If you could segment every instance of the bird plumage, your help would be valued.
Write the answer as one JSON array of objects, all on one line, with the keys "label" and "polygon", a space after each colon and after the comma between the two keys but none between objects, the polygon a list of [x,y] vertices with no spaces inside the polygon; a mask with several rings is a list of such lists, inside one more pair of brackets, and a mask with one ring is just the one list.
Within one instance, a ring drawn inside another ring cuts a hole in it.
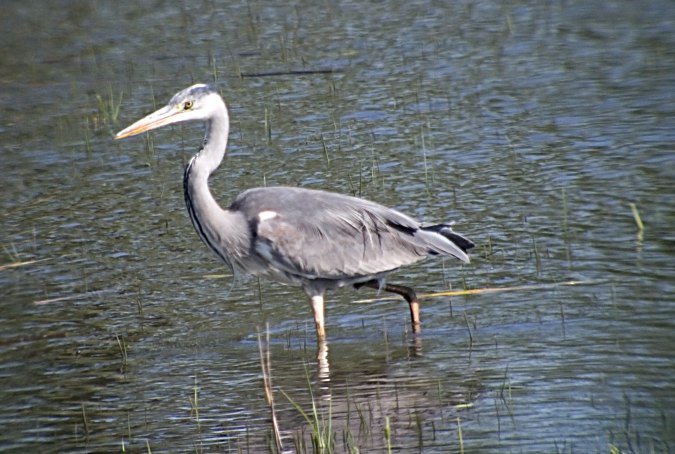
[{"label": "bird plumage", "polygon": [[202,121],[207,125],[202,149],[191,159],[184,172],[184,193],[189,216],[199,236],[237,275],[247,274],[264,276],[283,283],[301,286],[310,298],[314,313],[318,337],[323,339],[323,294],[328,290],[348,285],[378,287],[399,293],[410,303],[414,330],[419,327],[414,290],[399,286],[383,287],[382,281],[386,274],[400,267],[420,261],[429,255],[452,256],[465,263],[469,262],[467,251],[475,244],[445,224],[424,226],[414,219],[396,210],[359,198],[318,190],[288,187],[273,187],[248,189],[235,198],[228,209],[223,209],[217,204],[208,187],[208,177],[221,163],[226,151],[229,128],[229,119],[226,106],[219,94],[211,86],[199,84],[178,92],[167,105],[119,132],[115,138],[128,137],[166,125],[186,121]]},{"label": "bird plumage", "polygon": [[[262,255],[269,264],[282,271],[306,279],[330,279],[347,283],[368,280],[373,275],[389,271],[418,261],[430,254],[451,255],[465,262],[469,261],[467,254],[446,237],[432,230],[424,230],[418,222],[400,212],[362,199],[319,190],[284,187],[249,189],[235,198],[228,211],[242,213],[252,231],[251,244],[254,252]],[[258,214],[262,212],[276,213],[261,220]]]}]

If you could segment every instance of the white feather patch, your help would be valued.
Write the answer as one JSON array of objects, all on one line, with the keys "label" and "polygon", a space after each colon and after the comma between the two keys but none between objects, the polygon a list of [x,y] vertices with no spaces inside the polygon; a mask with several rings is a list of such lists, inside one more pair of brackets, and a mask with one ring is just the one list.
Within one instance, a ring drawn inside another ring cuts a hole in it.
[{"label": "white feather patch", "polygon": [[263,211],[258,214],[259,221],[262,222],[266,220],[272,219],[278,215],[278,213],[273,211]]}]

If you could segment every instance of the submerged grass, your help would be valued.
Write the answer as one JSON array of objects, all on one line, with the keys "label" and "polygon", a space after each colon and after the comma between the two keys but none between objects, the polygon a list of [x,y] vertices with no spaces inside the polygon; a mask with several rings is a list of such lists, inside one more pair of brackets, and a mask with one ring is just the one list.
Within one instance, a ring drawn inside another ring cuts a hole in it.
[{"label": "submerged grass", "polygon": [[122,363],[120,367],[120,373],[126,373],[128,366],[128,356],[126,343],[124,341],[118,334],[115,335],[118,347],[120,351],[121,359]]},{"label": "submerged grass", "polygon": [[332,401],[329,407],[329,411],[327,420],[320,416],[314,395],[312,391],[312,386],[307,365],[305,363],[305,371],[312,408],[311,415],[307,414],[300,405],[281,389],[280,391],[289,402],[301,415],[311,430],[313,452],[324,454],[325,453],[331,453],[335,451],[335,439],[332,428]]},{"label": "submerged grass", "polygon": [[[422,153],[424,172],[425,185],[427,198],[430,201],[432,197],[433,181],[433,175],[430,170],[427,159],[427,152],[426,141],[425,136],[424,125],[420,129],[420,138]],[[429,122],[427,119],[426,127],[428,132],[432,129]]]},{"label": "submerged grass", "polygon": [[98,112],[101,123],[112,127],[118,124],[120,110],[123,98],[123,93],[121,90],[116,97],[110,84],[109,86],[107,96],[104,97],[99,94],[96,94],[97,105],[98,107]]},{"label": "submerged grass", "polygon": [[[271,357],[269,347],[269,327],[265,338],[258,332],[259,348],[265,398],[272,414],[270,432],[274,434],[275,443],[267,438],[266,451],[272,453],[288,452],[325,454],[338,453],[358,453],[376,449],[389,453],[400,450],[402,445],[396,445],[394,438],[398,432],[395,427],[405,432],[403,440],[412,443],[421,450],[427,445],[431,446],[436,442],[437,430],[437,421],[427,421],[428,407],[399,405],[398,383],[393,382],[393,392],[383,395],[377,382],[369,398],[362,402],[355,402],[347,386],[344,390],[344,404],[337,404],[338,412],[334,413],[335,398],[329,382],[321,381],[321,389],[328,393],[328,399],[317,398],[309,363],[304,363],[307,403],[302,403],[281,388],[277,389],[302,419],[302,424],[289,421],[292,426],[292,446],[282,446],[282,435],[283,431],[284,419],[277,413],[271,377]],[[439,380],[438,387],[438,398],[431,400],[439,405],[438,410],[443,415],[444,402],[442,388]],[[454,419],[441,418],[441,422],[451,427],[439,428],[442,434],[454,426]],[[241,446],[238,452],[251,452],[247,444]],[[469,408],[471,404],[456,405],[457,410]],[[463,439],[458,446],[463,453]],[[461,438],[461,425],[457,429]],[[393,410],[394,415],[388,413]]]},{"label": "submerged grass", "polygon": [[322,148],[326,162],[327,167],[330,167],[331,162],[326,143],[325,138],[323,134],[320,134],[320,139],[322,147]]},{"label": "submerged grass", "polygon": [[263,386],[265,393],[266,401],[271,413],[272,427],[274,436],[275,446],[278,453],[283,452],[283,448],[280,430],[275,409],[272,382],[271,373],[271,357],[269,349],[269,325],[266,326],[266,342],[264,348],[260,333],[258,333],[258,342],[263,380]]},{"label": "submerged grass", "polygon": [[632,214],[637,227],[641,233],[644,229],[644,225],[637,207],[635,203],[630,203],[629,205],[631,209]]},{"label": "submerged grass", "polygon": [[270,145],[272,141],[272,129],[271,108],[265,107],[264,112],[264,125],[265,135],[267,143],[267,145]]},{"label": "submerged grass", "polygon": [[82,421],[84,433],[85,437],[88,437],[90,432],[89,421],[87,417],[87,416],[84,403],[83,402],[81,406],[82,410]]},{"label": "submerged grass", "polygon": [[386,441],[387,449],[388,454],[391,454],[392,450],[391,443],[391,437],[390,420],[389,416],[385,416],[385,425],[384,432]]},{"label": "submerged grass", "polygon": [[190,397],[191,412],[194,416],[197,427],[198,432],[201,432],[201,426],[199,408],[199,389],[198,384],[197,377],[195,374],[194,379],[193,394],[191,398]]}]

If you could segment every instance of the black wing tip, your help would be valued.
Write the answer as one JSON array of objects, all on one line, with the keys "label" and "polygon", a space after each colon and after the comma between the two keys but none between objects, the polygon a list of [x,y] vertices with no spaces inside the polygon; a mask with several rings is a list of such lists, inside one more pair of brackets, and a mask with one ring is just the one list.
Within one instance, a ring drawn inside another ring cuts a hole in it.
[{"label": "black wing tip", "polygon": [[467,253],[469,249],[475,248],[475,243],[469,239],[462,235],[453,231],[450,225],[444,224],[435,225],[422,227],[423,230],[432,231],[438,233],[442,235],[451,241],[464,252]]}]

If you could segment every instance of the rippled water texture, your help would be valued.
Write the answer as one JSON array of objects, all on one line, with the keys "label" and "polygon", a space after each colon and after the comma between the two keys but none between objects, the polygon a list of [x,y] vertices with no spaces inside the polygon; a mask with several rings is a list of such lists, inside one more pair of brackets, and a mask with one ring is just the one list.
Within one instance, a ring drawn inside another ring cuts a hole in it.
[{"label": "rippled water texture", "polygon": [[[337,452],[387,452],[388,442],[395,452],[675,452],[675,208],[675,10],[671,1],[540,2],[486,1],[302,2],[281,6],[274,2],[60,2],[51,6],[30,0],[5,2],[0,15],[0,62],[2,211],[0,373],[0,449],[4,452],[267,452],[270,448],[270,413],[264,398],[257,335],[269,323],[271,368],[278,417],[286,450],[311,452],[311,428],[291,400],[311,416],[313,398],[321,427],[332,432]],[[389,281],[414,286],[422,293],[451,289],[498,289],[465,295],[428,297],[422,301],[423,336],[411,337],[406,304],[368,290],[330,293],[327,304],[328,360],[317,364],[312,315],[302,291],[255,280],[234,284],[226,270],[200,242],[184,212],[181,169],[201,143],[200,126],[180,126],[116,143],[111,136],[194,82],[215,83],[229,103],[232,122],[229,156],[210,184],[223,206],[244,188],[266,185],[293,185],[356,194],[400,209],[427,222],[456,221],[455,228],[477,242],[471,265],[433,259],[393,274]],[[639,230],[631,203],[645,226]]]}]

